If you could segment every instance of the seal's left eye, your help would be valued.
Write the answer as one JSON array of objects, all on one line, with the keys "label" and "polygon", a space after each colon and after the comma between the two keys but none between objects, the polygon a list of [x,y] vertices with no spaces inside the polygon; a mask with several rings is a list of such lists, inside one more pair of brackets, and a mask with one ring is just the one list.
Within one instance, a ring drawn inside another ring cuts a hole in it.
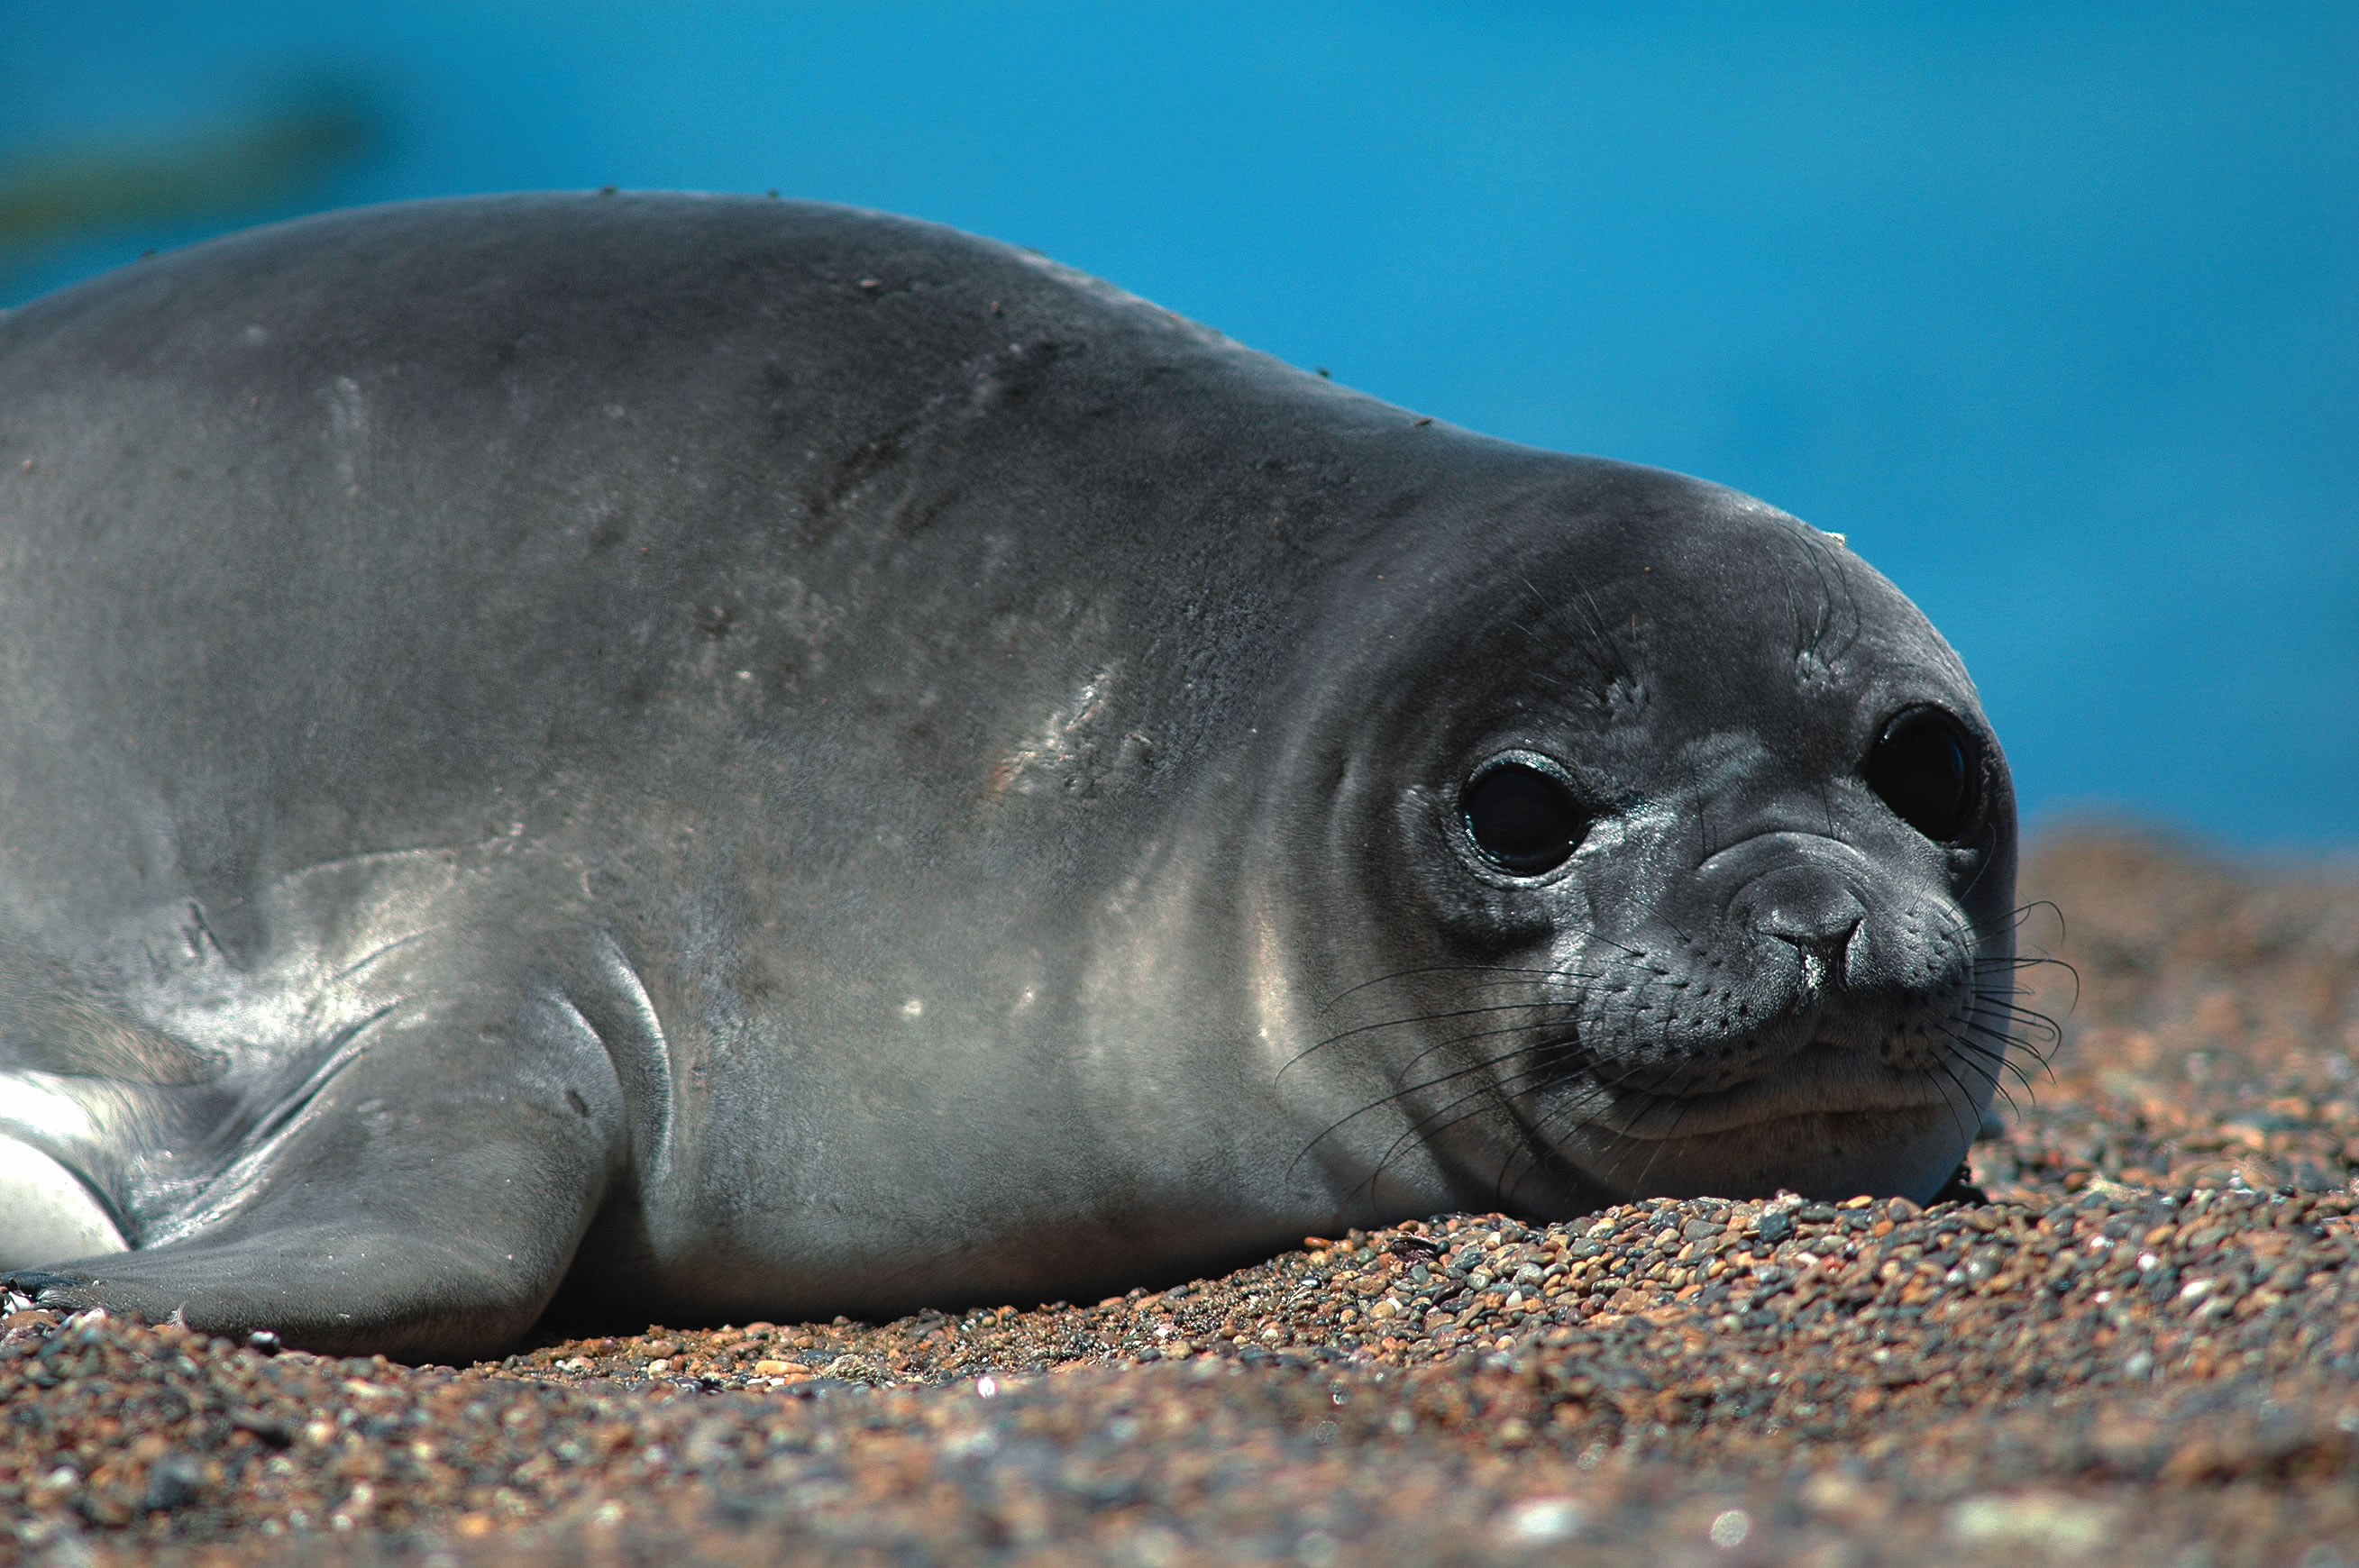
[{"label": "seal's left eye", "polygon": [[1904,710],[1888,722],[1862,765],[1862,775],[1870,786],[1904,821],[1938,842],[1953,839],[1973,821],[1979,805],[1980,753],[1973,737],[1954,717],[1937,708],[1920,707]]},{"label": "seal's left eye", "polygon": [[1587,819],[1561,783],[1538,768],[1512,761],[1494,764],[1471,782],[1461,799],[1461,809],[1467,832],[1484,859],[1513,876],[1538,876],[1566,861],[1587,830]]}]

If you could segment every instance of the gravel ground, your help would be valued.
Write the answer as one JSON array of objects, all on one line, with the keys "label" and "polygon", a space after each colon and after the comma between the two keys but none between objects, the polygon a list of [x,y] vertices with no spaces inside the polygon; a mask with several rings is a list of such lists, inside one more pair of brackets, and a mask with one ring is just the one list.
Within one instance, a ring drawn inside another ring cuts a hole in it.
[{"label": "gravel ground", "polygon": [[0,1562],[726,1563],[972,1560],[1143,1563],[1519,1561],[1647,1563],[2104,1563],[2359,1567],[2359,881],[2232,869],[2148,841],[2086,835],[2049,844],[2025,873],[2032,914],[2025,936],[2074,967],[2030,970],[2038,1007],[2068,1022],[1973,1170],[1986,1202],[1647,1203],[1545,1228],[1469,1216],[1327,1239],[1226,1278],[1078,1307],[923,1314],[889,1325],[751,1325],[547,1344],[503,1362],[454,1369],[261,1352],[169,1328],[22,1312],[0,1336]]}]

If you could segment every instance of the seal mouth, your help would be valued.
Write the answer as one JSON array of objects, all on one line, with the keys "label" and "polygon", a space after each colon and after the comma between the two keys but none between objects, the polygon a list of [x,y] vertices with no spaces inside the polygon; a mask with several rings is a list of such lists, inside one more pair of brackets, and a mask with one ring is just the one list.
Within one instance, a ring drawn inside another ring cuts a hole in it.
[{"label": "seal mouth", "polygon": [[1642,1142],[1674,1142],[1778,1121],[1869,1112],[1955,1108],[1971,1086],[1922,1068],[1897,1069],[1852,1044],[1816,1040],[1766,1075],[1728,1088],[1685,1096],[1667,1093],[1619,1096],[1589,1114],[1588,1122],[1622,1138]]}]

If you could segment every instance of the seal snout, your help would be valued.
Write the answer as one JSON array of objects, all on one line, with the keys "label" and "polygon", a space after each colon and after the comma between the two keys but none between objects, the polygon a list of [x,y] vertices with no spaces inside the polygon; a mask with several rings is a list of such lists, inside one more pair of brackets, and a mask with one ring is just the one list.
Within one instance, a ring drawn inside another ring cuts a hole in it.
[{"label": "seal snout", "polygon": [[1868,914],[1864,903],[1842,880],[1819,868],[1797,866],[1768,874],[1748,890],[1749,924],[1758,934],[1794,947],[1801,959],[1804,989],[1816,992],[1831,981],[1842,987],[1854,983],[1864,944],[1859,938]]},{"label": "seal snout", "polygon": [[1615,936],[1609,952],[1591,958],[1599,977],[1580,997],[1580,1041],[1593,1069],[1592,1098],[1630,1108],[1631,1130],[1675,1101],[1689,1123],[1723,1118],[1731,1126],[1806,1113],[1845,1113],[1892,1099],[1940,1104],[1955,1080],[1987,1076],[1956,1060],[1976,1039],[1976,952],[1969,922],[1949,908],[1939,889],[1883,868],[1846,841],[1791,831],[1758,835],[1725,849]]},{"label": "seal snout", "polygon": [[1811,1044],[1865,1052],[1894,1066],[1927,1065],[1931,1043],[1957,1028],[1972,993],[1974,955],[1962,919],[1942,919],[1928,891],[1893,886],[1891,879],[1861,878],[1841,853],[1801,855],[1753,877],[1730,902],[1727,928],[1733,937],[1753,944],[1757,1017],[1790,1020]]}]

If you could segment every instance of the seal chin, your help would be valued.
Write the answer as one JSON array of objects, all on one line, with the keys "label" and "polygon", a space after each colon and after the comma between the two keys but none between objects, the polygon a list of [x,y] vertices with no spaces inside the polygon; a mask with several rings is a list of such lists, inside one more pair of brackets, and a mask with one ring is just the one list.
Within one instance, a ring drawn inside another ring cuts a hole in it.
[{"label": "seal chin", "polygon": [[1769,1074],[1734,1087],[1687,1097],[1646,1096],[1589,1113],[1588,1121],[1559,1142],[1556,1152],[1609,1192],[1744,1197],[1792,1190],[1811,1197],[1842,1198],[1865,1193],[1929,1198],[1953,1172],[1972,1141],[1981,1112],[1963,1088],[1932,1072],[1894,1068],[1851,1047],[1815,1043]]},{"label": "seal chin", "polygon": [[[1812,1116],[1884,1113],[1925,1108],[1950,1108],[1965,1117],[1961,1089],[1923,1068],[1897,1069],[1846,1044],[1816,1040],[1768,1073],[1726,1088],[1674,1098],[1661,1095],[1636,1097],[1593,1114],[1597,1124],[1620,1137],[1641,1141],[1665,1141],[1713,1135]],[[1980,1117],[1977,1106],[1969,1119]]]}]

